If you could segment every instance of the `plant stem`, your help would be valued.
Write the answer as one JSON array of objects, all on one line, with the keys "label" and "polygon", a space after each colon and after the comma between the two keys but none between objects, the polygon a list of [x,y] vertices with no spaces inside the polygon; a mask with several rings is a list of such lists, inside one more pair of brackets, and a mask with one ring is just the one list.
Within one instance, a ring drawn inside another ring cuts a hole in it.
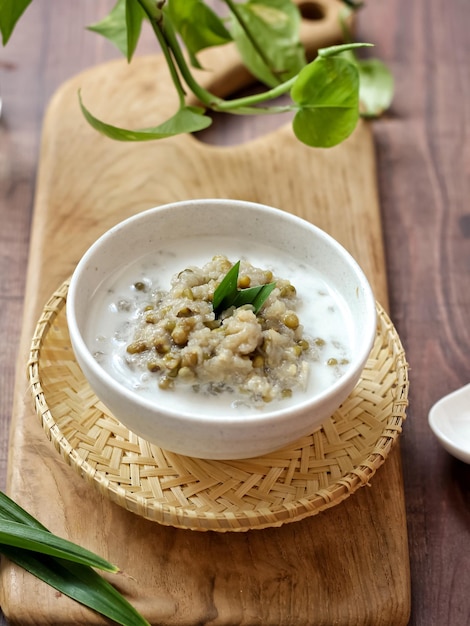
[{"label": "plant stem", "polygon": [[169,69],[171,77],[178,95],[179,103],[182,108],[185,104],[185,99],[186,93],[182,84],[163,30],[163,11],[155,6],[155,2],[151,0],[137,0],[147,15],[150,23],[160,45]]},{"label": "plant stem", "polygon": [[165,22],[164,29],[161,30],[165,41],[165,45],[171,52],[183,79],[188,87],[199,100],[208,107],[213,108],[214,103],[222,102],[222,100],[202,87],[194,78],[189,68],[176,36],[171,22]]},{"label": "plant stem", "polygon": [[[283,83],[267,91],[260,93],[231,100],[223,101],[222,100],[217,103],[216,111],[229,111],[234,113],[241,112],[236,110],[244,107],[248,107],[274,99],[286,93],[292,87],[298,77],[296,75]],[[269,112],[275,112],[277,113],[292,109],[292,106],[285,105],[287,106],[273,107],[269,107]],[[255,108],[250,110],[250,113],[255,112],[260,110]]]}]

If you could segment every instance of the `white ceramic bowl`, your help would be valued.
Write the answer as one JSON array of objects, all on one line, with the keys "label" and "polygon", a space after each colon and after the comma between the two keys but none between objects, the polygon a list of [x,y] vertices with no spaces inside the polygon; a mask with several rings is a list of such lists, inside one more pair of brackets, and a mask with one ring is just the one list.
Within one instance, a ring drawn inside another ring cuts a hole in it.
[{"label": "white ceramic bowl", "polygon": [[[211,199],[183,201],[158,207],[138,214],[120,223],[101,236],[85,254],[78,264],[71,280],[67,302],[67,317],[72,345],[79,365],[97,396],[129,430],[158,445],[174,452],[199,458],[222,459],[250,458],[272,452],[312,432],[339,407],[356,385],[371,349],[376,334],[376,313],[375,300],[368,282],[358,264],[342,246],[323,231],[308,222],[281,210],[245,201]],[[118,381],[99,364],[85,341],[93,299],[110,275],[129,266],[140,256],[183,241],[184,256],[179,267],[183,269],[190,262],[192,245],[200,245],[208,236],[207,259],[222,252],[214,250],[218,242],[224,242],[233,250],[247,245],[256,252],[261,244],[271,250],[272,258],[267,258],[265,267],[287,255],[300,272],[300,277],[314,270],[321,273],[329,286],[338,293],[348,314],[353,355],[345,373],[328,388],[286,406],[279,404],[260,413],[243,416],[220,415],[210,411],[175,410],[170,391],[165,399],[157,402],[144,398]]]},{"label": "white ceramic bowl", "polygon": [[470,464],[470,383],[461,388],[456,390],[445,396],[435,403],[429,412],[428,418],[429,424],[433,432],[443,447],[452,455],[465,463]]}]

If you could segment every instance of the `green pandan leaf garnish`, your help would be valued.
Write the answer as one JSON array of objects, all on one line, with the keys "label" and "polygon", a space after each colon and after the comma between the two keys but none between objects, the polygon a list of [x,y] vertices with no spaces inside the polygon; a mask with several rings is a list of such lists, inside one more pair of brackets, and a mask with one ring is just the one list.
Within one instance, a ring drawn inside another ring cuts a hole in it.
[{"label": "green pandan leaf garnish", "polygon": [[253,306],[255,314],[258,314],[264,304],[276,285],[275,282],[243,289],[238,289],[238,280],[240,265],[240,260],[232,266],[216,289],[213,296],[213,309],[217,318],[223,311],[233,306],[238,307],[249,304]]}]

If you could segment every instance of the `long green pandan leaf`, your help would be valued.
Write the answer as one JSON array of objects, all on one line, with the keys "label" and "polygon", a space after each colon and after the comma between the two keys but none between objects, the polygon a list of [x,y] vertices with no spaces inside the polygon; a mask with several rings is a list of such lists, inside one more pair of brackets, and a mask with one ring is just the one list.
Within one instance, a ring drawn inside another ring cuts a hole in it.
[{"label": "long green pandan leaf", "polygon": [[211,118],[204,114],[204,109],[192,106],[185,106],[179,109],[175,115],[168,120],[156,127],[136,130],[123,129],[106,123],[93,116],[83,103],[79,92],[79,100],[81,109],[86,119],[91,126],[106,136],[115,140],[122,141],[146,141],[167,138],[178,134],[191,133],[199,131],[208,127],[212,122]]},{"label": "long green pandan leaf", "polygon": [[89,567],[40,554],[38,554],[8,546],[1,546],[1,552],[11,561],[70,598],[123,626],[150,626],[149,622],[107,581]]},{"label": "long green pandan leaf", "polygon": [[190,56],[192,64],[197,67],[200,67],[195,55],[200,51],[206,48],[222,45],[232,40],[231,35],[218,15],[208,6],[201,0],[169,0],[167,4],[164,8],[165,13],[170,19],[176,31],[180,34]]},{"label": "long green pandan leaf", "polygon": [[1,0],[0,13],[0,31],[2,35],[2,42],[5,47],[19,19],[29,5],[31,4],[32,0]]},{"label": "long green pandan leaf", "polygon": [[31,527],[20,522],[8,520],[0,514],[0,552],[1,550],[1,545],[7,545],[42,553],[72,561],[114,573],[119,571],[117,567],[100,557],[85,549],[80,547],[73,543],[52,534],[49,531]]},{"label": "long green pandan leaf", "polygon": [[237,308],[249,304],[253,307],[255,313],[257,315],[276,285],[274,282],[257,286],[242,289],[238,289],[238,278],[240,265],[240,261],[237,261],[226,274],[214,292],[212,304],[215,315],[218,316],[225,310],[233,306]]},{"label": "long green pandan leaf", "polygon": [[[231,31],[244,63],[254,76],[267,85],[272,87],[296,75],[306,64],[305,51],[299,37],[300,13],[296,5],[290,0],[249,0],[245,3],[236,5],[237,11],[248,31],[258,42],[258,51],[254,46],[244,27],[237,19],[233,18]],[[259,55],[261,48],[263,58]]]},{"label": "long green pandan leaf", "polygon": [[333,56],[319,56],[301,71],[291,91],[292,100],[300,107],[293,120],[293,130],[299,140],[312,147],[331,147],[341,142],[349,136],[356,126],[359,116],[359,81],[358,72],[355,66],[344,59]]},{"label": "long green pandan leaf", "polygon": [[237,285],[240,265],[240,261],[237,261],[227,273],[222,280],[214,292],[212,302],[214,313],[218,314],[230,306],[238,290]]},{"label": "long green pandan leaf", "polygon": [[255,314],[258,314],[260,310],[272,291],[276,286],[276,282],[270,283],[239,290],[233,302],[233,306],[240,307],[246,304],[250,304],[253,308]]},{"label": "long green pandan leaf", "polygon": [[38,529],[47,530],[37,519],[32,516],[15,502],[4,493],[0,491],[0,513],[4,518],[19,522]]},{"label": "long green pandan leaf", "polygon": [[[24,569],[67,596],[124,626],[149,626],[149,624],[112,585],[99,575],[90,565],[113,572],[118,569],[98,556],[52,534],[37,520],[2,492],[0,492],[0,553]],[[50,548],[58,551],[54,554],[65,554],[66,559],[51,554]],[[69,558],[74,558],[78,555],[82,562],[75,562]],[[17,533],[19,526],[23,530]]]}]

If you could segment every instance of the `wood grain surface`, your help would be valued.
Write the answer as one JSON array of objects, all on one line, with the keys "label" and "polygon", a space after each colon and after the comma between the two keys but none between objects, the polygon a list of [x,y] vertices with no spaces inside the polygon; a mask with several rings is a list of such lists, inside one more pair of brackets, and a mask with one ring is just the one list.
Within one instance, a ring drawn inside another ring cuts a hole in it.
[{"label": "wood grain surface", "polygon": [[[470,613],[470,467],[450,457],[437,443],[427,425],[427,411],[439,397],[470,381],[470,326],[468,322],[470,283],[470,215],[468,204],[470,185],[468,152],[470,83],[468,76],[470,3],[459,0],[414,0],[372,0],[358,15],[357,39],[375,43],[375,48],[363,54],[378,56],[392,68],[396,83],[396,96],[390,113],[372,124],[374,138],[390,300],[390,312],[404,342],[411,367],[410,411],[401,442],[411,569],[412,607],[409,626],[468,626]],[[63,82],[81,70],[120,55],[111,45],[83,27],[101,18],[114,4],[114,0],[87,0],[60,2],[34,0],[6,48],[0,50],[0,95],[4,101],[0,123],[0,274],[2,281],[0,319],[0,481],[5,488],[12,400],[23,306],[31,220],[43,115],[53,93]],[[218,120],[203,136],[214,145],[228,145],[256,137],[279,124],[276,118]],[[45,463],[54,471],[58,489],[70,489],[71,477],[56,460],[48,458]],[[356,570],[345,571],[357,549],[348,543],[345,563],[335,549],[333,565],[350,580]],[[138,53],[150,53],[156,50],[152,33],[144,30]],[[191,548],[176,535],[164,543],[161,551],[181,548],[184,555]],[[26,498],[41,481],[25,468],[23,481]],[[60,503],[51,502],[50,519],[56,514],[55,528],[67,527]],[[383,483],[388,464],[376,476],[372,489]],[[308,592],[318,594],[318,602],[325,600],[325,584]],[[37,431],[37,451],[50,450]],[[114,546],[122,535],[114,539],[109,525],[99,533],[110,536]],[[99,517],[101,502],[86,500],[90,511],[95,505]],[[369,503],[370,489],[356,495]],[[276,595],[276,580],[272,577],[269,589]],[[82,613],[74,624],[89,623]],[[70,529],[78,537],[78,520]],[[24,371],[24,350],[18,367]],[[284,611],[293,615],[296,607],[292,605]],[[340,595],[344,587],[340,585],[333,591]],[[0,625],[5,626],[8,621],[0,615]],[[308,542],[307,557],[314,552]]]},{"label": "wood grain surface", "polygon": [[[409,613],[409,574],[402,478],[398,450],[391,455],[371,486],[325,514],[280,528],[248,533],[244,537],[180,531],[147,522],[107,502],[65,465],[38,426],[20,367],[17,380],[10,454],[8,490],[12,496],[51,529],[108,557],[126,572],[118,583],[152,623],[165,624],[358,624],[406,624]],[[378,300],[388,305],[373,143],[369,126],[362,124],[347,142],[332,150],[313,150],[299,144],[288,126],[255,141],[228,148],[214,147],[187,135],[162,142],[133,145],[111,142],[90,129],[78,112],[77,89],[93,112],[117,125],[149,126],[166,117],[176,104],[161,57],[145,57],[130,66],[121,61],[94,68],[66,83],[52,99],[44,125],[30,254],[21,354],[26,355],[38,315],[51,292],[71,273],[81,255],[99,234],[128,215],[165,202],[192,197],[231,197],[263,202],[305,217],[334,235],[359,261],[371,281]],[[102,621],[8,563],[2,569],[3,610],[13,624],[47,624],[100,623]],[[231,76],[233,59],[226,55],[216,73]]]}]

